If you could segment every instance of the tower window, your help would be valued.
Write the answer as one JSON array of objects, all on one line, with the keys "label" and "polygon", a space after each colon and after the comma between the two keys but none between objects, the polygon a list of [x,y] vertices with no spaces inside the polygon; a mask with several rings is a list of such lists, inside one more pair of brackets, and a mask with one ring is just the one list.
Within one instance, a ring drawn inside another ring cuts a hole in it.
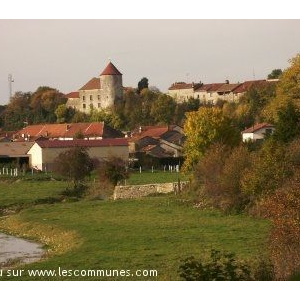
[{"label": "tower window", "polygon": [[93,96],[91,94],[90,96],[90,101],[94,100],[93,99]]},{"label": "tower window", "polygon": [[98,100],[100,100],[100,95],[98,95]]},{"label": "tower window", "polygon": [[86,104],[83,104],[83,109],[87,108],[86,107]]},{"label": "tower window", "polygon": [[83,101],[85,101],[85,96],[82,97]]}]

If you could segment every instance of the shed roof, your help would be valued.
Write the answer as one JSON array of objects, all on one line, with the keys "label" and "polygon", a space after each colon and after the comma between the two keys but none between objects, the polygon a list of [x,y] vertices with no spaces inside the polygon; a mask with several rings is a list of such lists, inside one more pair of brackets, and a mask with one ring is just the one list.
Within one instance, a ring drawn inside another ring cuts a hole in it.
[{"label": "shed roof", "polygon": [[4,142],[0,143],[0,157],[26,157],[28,156],[27,153],[34,143],[35,142]]}]

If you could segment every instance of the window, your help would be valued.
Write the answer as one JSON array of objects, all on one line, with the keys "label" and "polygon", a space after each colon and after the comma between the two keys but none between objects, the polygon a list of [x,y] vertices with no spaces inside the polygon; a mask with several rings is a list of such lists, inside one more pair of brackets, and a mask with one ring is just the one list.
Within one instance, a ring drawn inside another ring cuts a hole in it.
[{"label": "window", "polygon": [[83,109],[86,109],[86,104],[83,104]]},{"label": "window", "polygon": [[198,93],[197,97],[199,100],[200,95]]},{"label": "window", "polygon": [[93,97],[94,96],[90,95],[90,101],[93,101]]},{"label": "window", "polygon": [[101,106],[99,102],[98,104],[98,108],[102,107]]},{"label": "window", "polygon": [[265,136],[266,135],[268,136],[272,134],[272,129],[271,128],[267,128],[265,132]]},{"label": "window", "polygon": [[82,97],[83,101],[85,101],[85,96]]},{"label": "window", "polygon": [[91,102],[90,107],[91,110],[93,108],[93,104]]},{"label": "window", "polygon": [[98,100],[100,100],[100,95],[98,95]]}]

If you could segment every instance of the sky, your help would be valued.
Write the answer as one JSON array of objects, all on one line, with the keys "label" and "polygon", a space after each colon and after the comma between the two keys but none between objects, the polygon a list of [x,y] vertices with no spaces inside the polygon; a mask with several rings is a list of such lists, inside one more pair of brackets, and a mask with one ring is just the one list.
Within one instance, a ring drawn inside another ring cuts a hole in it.
[{"label": "sky", "polygon": [[34,91],[40,86],[51,86],[65,93],[77,90],[93,77],[98,76],[108,63],[110,59],[123,74],[123,85],[136,87],[139,80],[143,77],[148,77],[150,86],[156,86],[164,93],[173,82],[180,81],[212,83],[213,82],[223,82],[227,79],[231,82],[242,82],[246,80],[263,79],[275,68],[288,68],[288,60],[300,52],[300,20],[0,20],[0,104],[6,104],[9,97],[8,74],[12,74],[14,79],[13,91]]}]

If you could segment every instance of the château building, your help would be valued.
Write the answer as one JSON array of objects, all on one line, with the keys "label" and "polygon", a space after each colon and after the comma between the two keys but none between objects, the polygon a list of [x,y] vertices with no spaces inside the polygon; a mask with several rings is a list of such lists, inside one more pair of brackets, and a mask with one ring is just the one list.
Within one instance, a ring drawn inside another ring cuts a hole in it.
[{"label": "ch\u00e2teau building", "polygon": [[113,107],[118,101],[122,101],[123,97],[122,73],[115,67],[113,63],[109,62],[109,63],[99,76],[91,79],[77,91],[70,93],[66,95],[67,101],[67,107],[71,107],[82,112],[89,113],[91,109],[107,109]]}]

